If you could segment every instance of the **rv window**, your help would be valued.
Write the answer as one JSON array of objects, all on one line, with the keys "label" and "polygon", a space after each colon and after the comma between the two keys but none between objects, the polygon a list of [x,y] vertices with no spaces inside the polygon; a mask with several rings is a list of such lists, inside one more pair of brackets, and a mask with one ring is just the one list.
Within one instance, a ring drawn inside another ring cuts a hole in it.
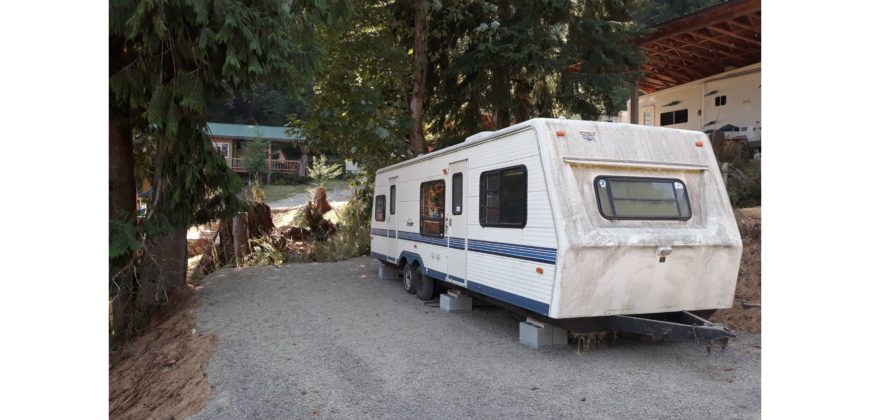
[{"label": "rv window", "polygon": [[463,198],[462,200],[463,181],[463,177],[462,173],[455,173],[452,178],[452,203],[451,201],[453,215],[462,215]]},{"label": "rv window", "polygon": [[684,123],[688,122],[688,112],[687,108],[686,109],[668,112],[664,112],[660,114],[660,126],[664,126]]},{"label": "rv window", "polygon": [[385,195],[379,195],[375,197],[375,221],[385,221]]},{"label": "rv window", "polygon": [[625,220],[688,220],[692,215],[685,185],[682,181],[674,179],[637,178],[600,176],[594,180],[599,209],[602,216],[608,219]]},{"label": "rv window", "polygon": [[481,173],[480,184],[480,205],[479,220],[482,227],[498,227],[521,228],[525,227],[527,211],[527,171],[525,166],[514,167],[485,172]]},{"label": "rv window", "polygon": [[421,183],[420,192],[420,234],[426,236],[443,237],[445,212],[445,182],[442,180]]},{"label": "rv window", "polygon": [[396,186],[391,184],[390,189],[390,201],[389,210],[391,215],[395,215],[396,191]]},{"label": "rv window", "polygon": [[719,96],[715,97],[715,106],[723,106],[727,104],[727,96],[726,96],[722,95],[724,96]]}]

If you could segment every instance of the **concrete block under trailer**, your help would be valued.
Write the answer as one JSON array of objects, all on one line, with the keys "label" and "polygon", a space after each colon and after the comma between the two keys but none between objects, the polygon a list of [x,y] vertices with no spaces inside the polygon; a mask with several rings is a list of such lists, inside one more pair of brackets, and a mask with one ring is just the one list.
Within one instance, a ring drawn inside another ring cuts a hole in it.
[{"label": "concrete block under trailer", "polygon": [[403,270],[403,288],[427,300],[433,295],[436,283],[505,305],[515,310],[577,332],[615,330],[655,336],[696,339],[707,343],[734,336],[731,332],[700,317],[731,306],[743,247],[715,156],[704,133],[646,126],[557,119],[534,119],[498,131],[477,134],[456,145],[377,170],[372,218],[371,256]]}]

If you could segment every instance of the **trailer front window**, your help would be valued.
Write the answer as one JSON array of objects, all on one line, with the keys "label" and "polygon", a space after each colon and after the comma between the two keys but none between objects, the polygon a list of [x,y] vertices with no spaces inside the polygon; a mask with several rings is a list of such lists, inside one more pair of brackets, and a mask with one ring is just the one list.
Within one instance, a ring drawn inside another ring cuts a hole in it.
[{"label": "trailer front window", "polygon": [[445,208],[445,182],[443,181],[433,181],[421,183],[420,192],[420,234],[426,236],[443,237],[444,230]]},{"label": "trailer front window", "polygon": [[691,209],[685,184],[681,180],[673,179],[604,176],[599,176],[594,180],[599,209],[603,217],[613,220],[687,220],[691,218]]}]

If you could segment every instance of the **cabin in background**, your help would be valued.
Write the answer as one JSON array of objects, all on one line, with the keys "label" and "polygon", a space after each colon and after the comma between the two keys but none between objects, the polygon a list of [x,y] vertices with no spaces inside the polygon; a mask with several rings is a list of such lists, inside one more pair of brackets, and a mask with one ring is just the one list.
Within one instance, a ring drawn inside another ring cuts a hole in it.
[{"label": "cabin in background", "polygon": [[250,141],[262,139],[270,141],[271,147],[267,164],[271,171],[275,173],[295,174],[301,176],[308,176],[308,151],[306,145],[307,139],[298,129],[285,127],[218,123],[207,123],[210,138],[215,148],[226,160],[231,169],[238,173],[248,173],[242,164],[241,154],[246,144]]},{"label": "cabin in background", "polygon": [[723,139],[744,143],[747,150],[760,152],[761,146],[761,0],[731,0],[657,25],[651,34],[638,41],[645,53],[644,75],[628,105],[628,111],[620,111],[619,122],[706,132],[717,143]]}]

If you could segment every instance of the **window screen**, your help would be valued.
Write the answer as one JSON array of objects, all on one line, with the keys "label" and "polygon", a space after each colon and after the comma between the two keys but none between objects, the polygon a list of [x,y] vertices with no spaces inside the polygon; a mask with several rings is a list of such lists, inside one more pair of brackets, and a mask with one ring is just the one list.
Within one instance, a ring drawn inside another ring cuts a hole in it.
[{"label": "window screen", "polygon": [[452,203],[451,201],[453,215],[461,215],[462,213],[463,200],[462,196],[463,190],[463,173],[455,173],[452,178]]},{"label": "window screen", "polygon": [[395,215],[396,191],[396,186],[391,184],[390,188],[390,192],[389,211],[391,215]]},{"label": "window screen", "polygon": [[375,198],[375,221],[385,221],[385,195],[377,195]]},{"label": "window screen", "polygon": [[688,220],[691,216],[691,210],[685,185],[682,181],[674,179],[615,177],[602,176],[595,179],[596,193],[601,214],[608,219],[651,220],[649,219],[672,220]]},{"label": "window screen", "polygon": [[443,237],[445,212],[445,181],[432,181],[421,183],[420,191],[420,234],[426,236]]},{"label": "window screen", "polygon": [[517,166],[498,170],[483,172],[480,179],[480,209],[479,218],[481,226],[522,228],[526,225],[527,205],[527,171],[525,166]]}]

